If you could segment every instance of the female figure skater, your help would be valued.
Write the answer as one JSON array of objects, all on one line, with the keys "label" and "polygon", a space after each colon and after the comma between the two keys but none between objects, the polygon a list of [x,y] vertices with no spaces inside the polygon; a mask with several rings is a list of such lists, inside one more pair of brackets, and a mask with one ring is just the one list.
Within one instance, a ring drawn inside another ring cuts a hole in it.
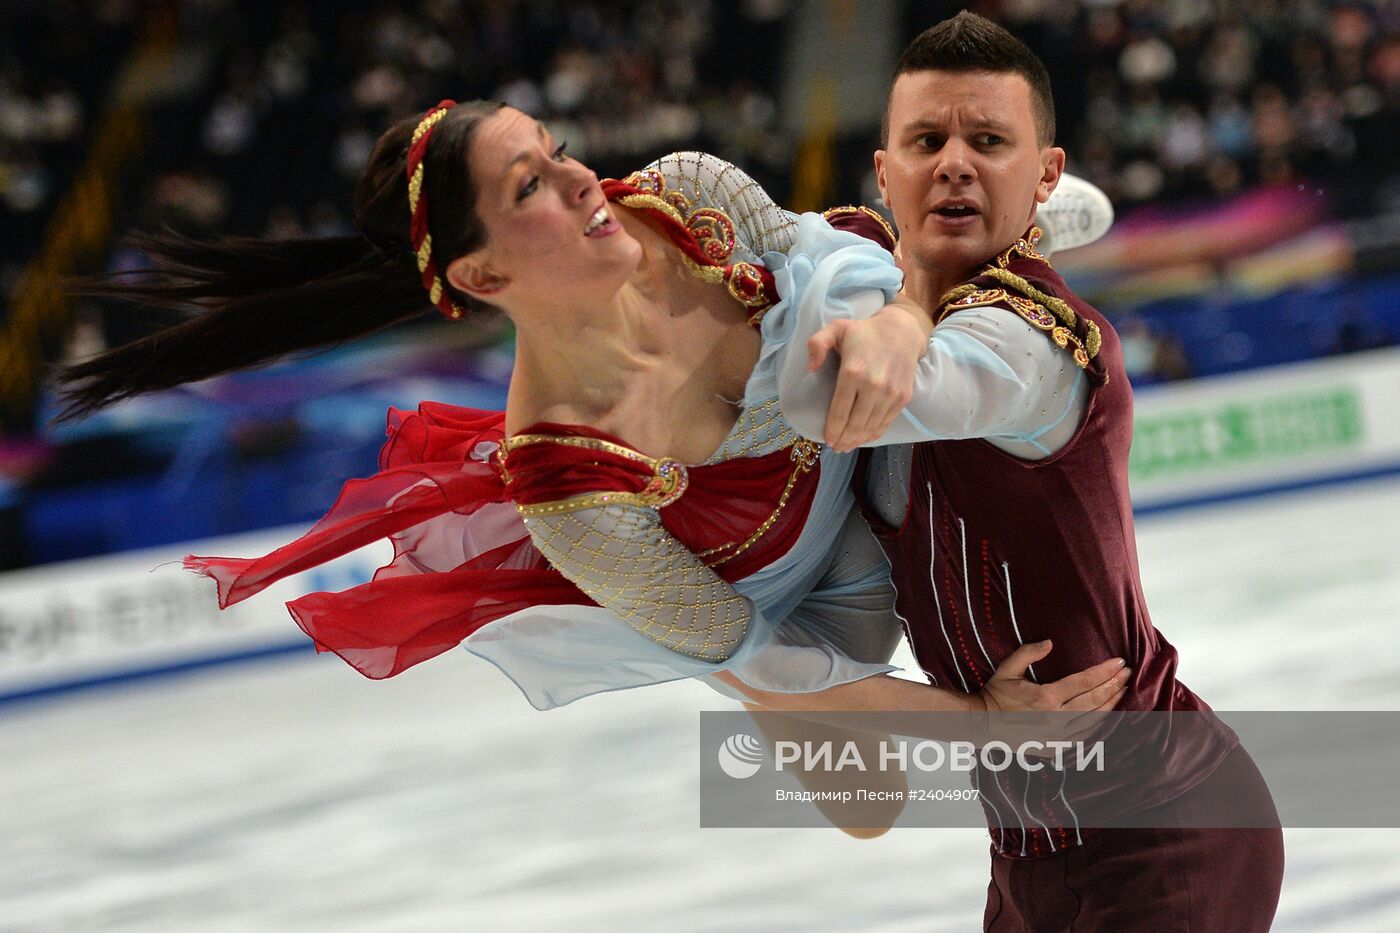
[{"label": "female figure skater", "polygon": [[[504,670],[538,709],[550,708],[592,693],[694,676],[741,700],[715,673],[773,692],[811,692],[894,670],[886,663],[899,635],[886,562],[851,503],[852,457],[799,438],[778,411],[773,352],[792,330],[791,302],[812,288],[834,303],[898,291],[899,275],[869,242],[811,215],[795,221],[739,170],[713,157],[679,154],[622,181],[600,181],[532,118],[499,104],[445,102],[382,136],[356,189],[358,236],[296,241],[144,239],[171,267],[164,282],[114,285],[108,291],[135,300],[200,308],[187,322],[67,369],[69,418],[122,398],[258,364],[292,352],[351,339],[421,313],[426,296],[449,319],[465,318],[488,304],[509,316],[517,329],[516,358],[505,412],[480,412],[425,402],[416,413],[393,412],[378,475],[348,483],[332,510],[305,537],[259,559],[191,557],[186,564],[216,579],[222,607],[243,599],[274,581],[384,537],[392,538],[396,557],[368,583],[341,593],[313,593],[287,605],[312,640],[372,678],[387,677],[460,643]],[[1123,689],[1116,659],[1042,687],[1022,676],[1049,649],[1027,645],[1008,658],[982,694],[970,696],[903,681],[938,708],[1085,710],[1113,708]],[[891,392],[872,405],[866,435],[879,434],[908,398]],[[913,358],[890,362],[912,378]]]}]

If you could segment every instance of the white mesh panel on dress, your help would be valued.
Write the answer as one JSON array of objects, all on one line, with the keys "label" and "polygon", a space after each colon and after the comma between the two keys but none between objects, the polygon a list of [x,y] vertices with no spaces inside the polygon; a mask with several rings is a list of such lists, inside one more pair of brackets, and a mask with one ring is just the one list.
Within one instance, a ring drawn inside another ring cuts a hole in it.
[{"label": "white mesh panel on dress", "polygon": [[759,404],[745,407],[738,417],[734,426],[721,445],[704,463],[710,464],[739,457],[758,457],[789,446],[801,439],[797,433],[782,416],[777,398]]},{"label": "white mesh panel on dress", "polygon": [[615,613],[637,631],[664,647],[690,656],[717,662],[727,660],[744,639],[751,616],[751,604],[664,528],[656,512],[648,508],[612,505],[526,519],[526,523],[536,546],[561,573],[595,601]]},{"label": "white mesh panel on dress", "polygon": [[743,170],[721,158],[707,153],[687,151],[673,153],[657,160],[646,168],[660,172],[666,180],[668,190],[680,191],[698,207],[708,207],[723,211],[735,225],[737,241],[735,260],[752,261],[770,251],[788,251],[798,231],[795,217],[778,206],[761,186]]}]

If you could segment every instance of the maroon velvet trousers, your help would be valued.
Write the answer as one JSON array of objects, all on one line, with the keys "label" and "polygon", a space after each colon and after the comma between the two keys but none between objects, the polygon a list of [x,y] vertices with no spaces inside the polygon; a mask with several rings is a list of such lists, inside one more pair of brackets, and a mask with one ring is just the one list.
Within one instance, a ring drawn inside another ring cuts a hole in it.
[{"label": "maroon velvet trousers", "polygon": [[1172,801],[1168,828],[1102,829],[1064,853],[1036,859],[1011,859],[992,853],[992,875],[984,917],[984,929],[990,933],[1013,933],[1017,931],[1130,933],[1149,930],[1167,933],[1251,933],[1269,930],[1279,900],[1284,864],[1282,833],[1278,828],[1193,828],[1192,813],[1214,808],[1222,793],[1236,799],[1240,788],[1257,785],[1254,798],[1272,814],[1273,802],[1256,766],[1242,747],[1237,747],[1206,780]]}]

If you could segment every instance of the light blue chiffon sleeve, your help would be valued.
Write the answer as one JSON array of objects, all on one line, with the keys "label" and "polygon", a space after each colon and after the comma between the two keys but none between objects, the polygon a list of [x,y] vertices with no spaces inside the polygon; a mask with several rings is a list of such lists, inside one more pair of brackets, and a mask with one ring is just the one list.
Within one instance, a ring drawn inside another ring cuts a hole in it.
[{"label": "light blue chiffon sleeve", "polygon": [[[763,261],[775,278],[780,301],[767,311],[762,322],[763,341],[760,358],[747,388],[754,397],[779,398],[780,379],[790,381],[792,372],[806,372],[806,340],[821,327],[837,319],[868,318],[896,296],[904,278],[887,249],[857,234],[836,230],[817,213],[800,214],[796,236],[790,251],[764,254]],[[828,370],[837,362],[828,358]]]}]

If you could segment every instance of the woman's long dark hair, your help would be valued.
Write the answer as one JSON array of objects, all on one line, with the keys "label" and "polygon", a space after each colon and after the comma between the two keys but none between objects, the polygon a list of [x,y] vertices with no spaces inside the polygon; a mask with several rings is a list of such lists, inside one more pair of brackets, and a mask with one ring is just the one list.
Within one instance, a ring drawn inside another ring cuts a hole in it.
[{"label": "woman's long dark hair", "polygon": [[[280,240],[240,237],[204,242],[172,234],[137,234],[131,241],[151,256],[157,272],[89,279],[76,286],[81,293],[192,314],[187,320],[58,371],[64,406],[55,421],[76,420],[124,398],[267,363],[294,352],[337,345],[432,310],[410,246],[406,155],[419,115],[394,124],[379,140],[358,183],[355,194],[358,235]],[[439,267],[484,245],[487,235],[475,212],[475,188],[468,170],[468,149],[475,126],[502,106],[492,102],[471,102],[454,106],[436,126],[424,158],[425,194],[429,202],[434,256]],[[482,304],[448,286],[448,292],[463,307],[482,308]]]}]

